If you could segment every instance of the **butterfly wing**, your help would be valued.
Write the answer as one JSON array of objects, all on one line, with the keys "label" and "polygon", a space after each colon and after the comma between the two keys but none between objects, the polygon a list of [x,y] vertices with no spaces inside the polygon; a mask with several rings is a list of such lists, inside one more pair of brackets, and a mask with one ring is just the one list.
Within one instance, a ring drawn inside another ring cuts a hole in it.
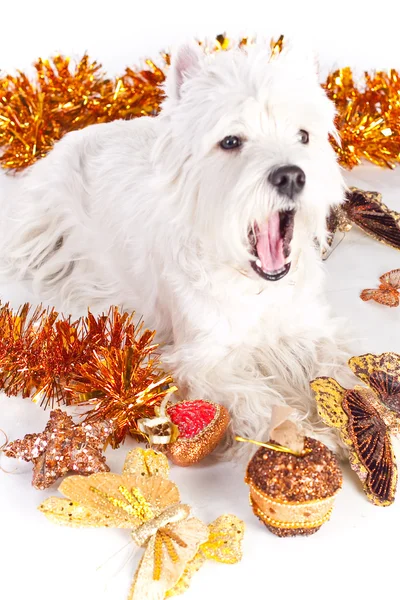
[{"label": "butterfly wing", "polygon": [[151,449],[144,449],[139,447],[132,450],[128,453],[124,464],[123,471],[123,475],[139,475],[142,477],[147,477],[157,475],[165,479],[169,479],[169,465],[167,457],[160,452],[157,452]]},{"label": "butterfly wing", "polygon": [[117,518],[111,519],[106,515],[93,509],[89,509],[65,498],[51,497],[43,502],[38,508],[49,520],[59,525],[64,525],[72,527],[107,527],[111,526],[124,528],[127,527],[126,520],[118,520]]},{"label": "butterfly wing", "polygon": [[397,269],[390,271],[381,276],[380,279],[381,283],[392,287],[396,289],[396,290],[400,290],[400,269]]},{"label": "butterfly wing", "polygon": [[398,418],[400,418],[400,355],[390,352],[379,355],[368,354],[351,358],[348,364],[354,374],[374,390],[381,403]]},{"label": "butterfly wing", "polygon": [[368,354],[353,357],[347,362],[350,368],[356,376],[369,385],[370,374],[377,371],[382,370],[396,377],[400,377],[400,354],[392,352],[386,352],[379,355]]},{"label": "butterfly wing", "polygon": [[397,481],[397,471],[388,428],[373,404],[374,394],[366,388],[357,388],[353,390],[344,390],[334,379],[326,378],[319,378],[310,383],[315,395],[319,414],[325,423],[333,427],[339,427],[343,441],[349,446],[349,457],[351,466],[357,473],[370,500],[376,504],[386,506],[393,502]]},{"label": "butterfly wing", "polygon": [[360,297],[363,301],[373,300],[378,303],[386,306],[395,307],[399,306],[400,300],[400,296],[396,289],[384,289],[381,288],[377,289],[365,289],[361,292]]},{"label": "butterfly wing", "polygon": [[328,426],[340,429],[343,440],[347,445],[352,445],[346,433],[346,427],[348,419],[346,414],[343,409],[342,402],[346,392],[334,378],[322,377],[313,380],[310,384],[315,396],[318,412],[321,418]]},{"label": "butterfly wing", "polygon": [[347,195],[347,201],[342,205],[343,209],[350,220],[370,236],[397,249],[400,249],[400,214],[389,210],[387,206],[382,202],[380,194],[373,192],[366,192],[353,188]]},{"label": "butterfly wing", "polygon": [[59,489],[72,503],[66,519],[64,515],[66,503],[60,503],[54,498],[47,500],[41,505],[40,509],[48,518],[61,524],[76,525],[84,526],[83,515],[87,516],[87,526],[104,526],[135,529],[140,526],[143,522],[160,514],[165,507],[178,503],[180,499],[176,485],[169,481],[157,476],[146,478],[139,476],[122,476],[111,473],[98,473],[88,477],[78,476],[72,476],[65,479]]},{"label": "butterfly wing", "polygon": [[221,563],[232,564],[239,562],[242,556],[242,549],[241,547],[244,534],[244,523],[234,515],[222,515],[208,526],[209,534],[207,541],[200,546],[198,551],[194,557],[187,565],[181,577],[175,586],[167,592],[166,597],[182,594],[188,589],[193,576],[201,567],[207,559],[214,560]]},{"label": "butterfly wing", "polygon": [[343,208],[343,205],[339,205],[331,208],[327,218],[326,223],[327,230],[329,235],[328,244],[331,245],[333,238],[337,231],[344,232],[342,233],[349,231],[352,227],[351,221],[349,219],[346,212]]},{"label": "butterfly wing", "polygon": [[351,465],[360,478],[368,498],[375,504],[382,506],[387,506],[393,502],[397,483],[397,471],[389,431],[384,421],[370,400],[372,392],[364,388],[356,388],[347,392],[343,401],[343,408],[348,418],[347,431],[353,445],[354,450],[351,454]]},{"label": "butterfly wing", "polygon": [[242,551],[241,547],[245,528],[244,522],[239,519],[234,515],[227,514],[221,516],[209,525],[209,536],[207,541],[201,546],[201,550],[206,557],[208,559],[227,564],[234,564],[240,561],[242,557]]},{"label": "butterfly wing", "polygon": [[[322,260],[326,261],[333,252],[339,245],[343,241],[345,233],[349,231],[352,227],[352,224],[341,206],[331,207],[331,209],[326,220],[327,237],[324,244],[320,247]],[[338,237],[338,232],[342,232],[342,236]]]},{"label": "butterfly wing", "polygon": [[[169,551],[166,545],[159,545],[157,541],[158,533],[150,538],[134,579],[129,595],[128,600],[163,600],[170,589],[174,587],[181,577],[189,561],[193,559],[197,552],[200,545],[208,539],[208,529],[206,525],[196,518],[189,518],[168,526],[164,529],[171,532],[170,542],[173,546],[173,552]],[[158,578],[154,573],[159,569]]]}]

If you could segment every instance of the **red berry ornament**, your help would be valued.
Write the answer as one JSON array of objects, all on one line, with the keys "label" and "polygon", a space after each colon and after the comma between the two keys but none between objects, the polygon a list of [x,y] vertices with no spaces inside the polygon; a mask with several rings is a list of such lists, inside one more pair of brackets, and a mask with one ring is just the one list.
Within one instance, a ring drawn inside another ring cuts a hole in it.
[{"label": "red berry ornament", "polygon": [[179,436],[177,440],[167,446],[167,452],[173,463],[182,466],[188,466],[197,463],[214,450],[223,437],[229,424],[229,413],[224,407],[209,401],[199,399],[181,402],[167,408],[168,417],[179,430]]}]

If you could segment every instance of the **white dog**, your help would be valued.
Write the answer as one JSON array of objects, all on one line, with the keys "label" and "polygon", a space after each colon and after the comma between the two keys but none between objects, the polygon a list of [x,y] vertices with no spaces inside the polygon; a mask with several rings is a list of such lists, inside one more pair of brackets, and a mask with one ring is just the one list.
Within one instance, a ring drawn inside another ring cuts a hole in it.
[{"label": "white dog", "polygon": [[117,304],[142,316],[147,327],[156,329],[167,369],[172,370],[183,395],[208,398],[226,405],[232,414],[232,432],[255,439],[265,439],[271,405],[287,402],[297,410],[306,430],[332,444],[334,437],[319,422],[308,386],[309,379],[337,365],[342,355],[335,345],[336,326],[321,295],[323,274],[315,240],[325,244],[327,209],[343,200],[344,184],[327,134],[334,134],[334,107],[319,85],[314,61],[289,47],[272,60],[267,48],[258,46],[207,55],[191,46],[183,46],[176,54],[167,79],[167,95],[160,116],[96,125],[64,136],[51,153],[15,180],[4,210],[8,211],[2,238],[2,257],[7,269],[32,280],[39,297],[73,312]]}]

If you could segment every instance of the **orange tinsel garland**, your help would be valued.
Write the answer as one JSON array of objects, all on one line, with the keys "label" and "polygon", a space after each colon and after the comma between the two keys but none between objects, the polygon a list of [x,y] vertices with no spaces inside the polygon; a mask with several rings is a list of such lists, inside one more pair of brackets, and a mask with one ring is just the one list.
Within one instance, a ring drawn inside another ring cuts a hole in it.
[{"label": "orange tinsel garland", "polygon": [[39,307],[32,312],[26,303],[19,311],[15,312],[7,305],[0,307],[0,388],[9,396],[21,394],[46,407],[53,404],[84,405],[89,409],[83,418],[93,423],[110,422],[114,430],[109,441],[116,448],[124,439],[128,433],[142,436],[137,427],[137,419],[155,416],[155,407],[168,392],[171,377],[162,373],[154,341],[155,331],[143,330],[142,325],[134,326],[133,315],[119,313],[117,308],[110,309],[109,314],[96,317],[89,312],[87,317],[73,321],[69,318],[60,318],[54,309],[46,310]]},{"label": "orange tinsel garland", "polygon": [[[36,81],[30,81],[26,75],[20,72],[15,76],[7,75],[0,79],[0,145],[3,149],[1,160],[3,167],[18,170],[30,165],[49,151],[55,142],[68,132],[91,124],[157,114],[163,97],[162,83],[171,58],[165,52],[162,56],[163,64],[161,68],[150,60],[146,60],[146,68],[141,70],[127,68],[122,76],[112,79],[106,77],[98,63],[90,61],[86,55],[73,67],[68,57],[56,56],[49,60],[39,60],[35,63]],[[338,113],[337,126],[342,142],[341,148],[332,140],[341,164],[350,169],[365,159],[383,167],[393,168],[400,160],[400,79],[397,71],[365,73],[363,81],[358,84],[354,82],[351,69],[347,67],[329,75],[323,86],[336,104]],[[228,50],[234,45],[226,36],[219,35],[209,51]],[[282,37],[276,42],[271,42],[272,52],[278,52],[282,45]],[[252,42],[246,38],[239,40],[239,47]]]},{"label": "orange tinsel garland", "polygon": [[147,60],[148,70],[136,72],[128,68],[122,76],[114,80],[106,77],[98,63],[90,61],[89,56],[84,55],[74,67],[68,57],[56,56],[48,60],[38,60],[34,65],[36,72],[36,82],[31,82],[25,74],[20,72],[15,76],[7,75],[0,79],[0,146],[4,148],[1,159],[4,168],[19,170],[28,166],[46,154],[56,142],[66,133],[92,124],[153,114],[158,111],[163,95],[161,84],[164,80],[164,73],[151,62]]}]

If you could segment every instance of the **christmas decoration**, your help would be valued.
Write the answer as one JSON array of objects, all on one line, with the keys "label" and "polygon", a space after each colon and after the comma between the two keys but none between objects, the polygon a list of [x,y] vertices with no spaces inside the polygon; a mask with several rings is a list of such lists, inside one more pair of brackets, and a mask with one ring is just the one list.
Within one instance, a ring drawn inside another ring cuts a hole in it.
[{"label": "christmas decoration", "polygon": [[[344,203],[339,206],[332,209],[327,222],[327,227],[330,234],[329,244],[332,245],[336,232],[347,233],[354,224],[376,240],[396,249],[400,250],[400,213],[391,210],[383,203],[381,194],[376,192],[364,191],[357,188],[350,188],[346,195],[346,199]],[[329,257],[329,252],[326,252],[325,258]]]},{"label": "christmas decoration", "polygon": [[343,389],[335,379],[324,377],[317,378],[311,384],[316,400],[319,414],[326,424],[339,429],[343,441],[349,448],[349,457],[351,466],[360,478],[368,498],[376,505],[387,506],[393,503],[397,484],[397,469],[390,434],[398,434],[400,425],[400,355],[392,353],[385,353],[378,356],[370,354],[351,358],[348,363],[350,368],[368,387],[357,386],[353,389]]},{"label": "christmas decoration", "polygon": [[8,443],[3,450],[4,454],[10,457],[22,459],[33,464],[33,474],[32,485],[38,489],[44,489],[50,486],[59,478],[70,472],[88,475],[109,470],[102,452],[106,441],[110,434],[111,426],[106,423],[93,425],[88,424],[78,425],[74,423],[73,419],[60,409],[50,412],[50,418],[43,433],[26,435],[22,440],[18,440]]},{"label": "christmas decoration", "polygon": [[174,404],[166,410],[173,424],[178,428],[179,434],[178,439],[167,446],[167,454],[174,463],[181,466],[188,466],[198,462],[214,450],[223,437],[229,424],[229,414],[225,407],[203,400],[193,400]]},{"label": "christmas decoration", "polygon": [[7,304],[0,308],[0,388],[8,395],[32,396],[33,401],[39,402],[46,407],[55,403],[86,406],[88,410],[85,416],[86,422],[94,425],[107,421],[111,424],[109,442],[113,447],[117,447],[129,433],[144,438],[137,427],[137,419],[154,416],[154,409],[171,389],[172,378],[161,371],[154,331],[144,330],[142,324],[134,325],[133,314],[120,314],[117,308],[112,308],[108,314],[95,317],[89,312],[87,317],[74,321],[69,318],[59,318],[54,309],[45,310],[39,307],[32,312],[27,303],[15,314]]},{"label": "christmas decoration", "polygon": [[98,352],[94,351],[93,355],[85,363],[76,367],[73,381],[68,388],[73,394],[71,404],[83,404],[87,406],[94,406],[85,413],[85,422],[94,423],[108,419],[113,425],[113,434],[110,442],[113,448],[118,447],[125,439],[128,434],[142,437],[137,422],[139,418],[154,416],[154,408],[169,390],[169,384],[172,377],[156,374],[159,361],[158,357],[150,357],[154,352],[155,346],[151,344],[155,332],[146,331],[140,338],[135,347],[102,349]]},{"label": "christmas decoration", "polygon": [[[122,474],[96,474],[88,477],[74,476],[66,478],[59,488],[66,498],[51,497],[38,507],[50,520],[63,525],[86,527],[116,527],[129,529],[135,543],[144,548],[144,553],[137,570],[128,598],[132,600],[152,599],[163,600],[165,596],[180,593],[187,588],[191,575],[201,566],[204,557],[214,558],[220,562],[236,562],[241,556],[240,546],[243,533],[243,523],[233,516],[225,515],[208,527],[198,519],[190,516],[190,506],[181,504],[178,488],[169,480],[164,456],[151,450],[137,449],[128,454]],[[234,536],[231,528],[236,528]],[[225,540],[229,549],[225,550]]]},{"label": "christmas decoration", "polygon": [[[0,144],[4,149],[2,161],[4,167],[12,169],[24,168],[45,155],[51,148],[65,133],[85,127],[91,124],[154,114],[158,111],[163,95],[161,85],[165,78],[164,73],[151,60],[146,61],[147,68],[136,72],[128,67],[123,75],[114,80],[104,74],[100,65],[85,55],[74,65],[68,57],[57,55],[48,60],[39,59],[34,65],[36,72],[36,81],[31,82],[25,73],[19,72],[16,76],[8,75],[0,79]],[[164,65],[169,60],[165,55]]]},{"label": "christmas decoration", "polygon": [[227,514],[218,518],[208,526],[209,537],[205,543],[201,544],[197,553],[193,559],[187,565],[182,576],[176,585],[166,593],[166,598],[184,593],[188,588],[193,576],[203,565],[208,560],[212,560],[226,564],[234,564],[240,561],[242,557],[242,552],[241,545],[244,534],[244,523],[234,515]]},{"label": "christmas decoration", "polygon": [[396,70],[392,69],[387,72],[382,71],[367,73],[356,83],[351,69],[347,67],[335,71],[329,74],[323,86],[330,98],[335,102],[337,112],[336,125],[340,138],[340,144],[332,138],[332,143],[341,164],[350,169],[360,164],[362,160],[367,160],[378,166],[393,168],[399,162],[400,122],[400,102],[399,98],[400,84],[399,74]]},{"label": "christmas decoration", "polygon": [[360,295],[360,298],[364,301],[374,300],[375,302],[392,307],[397,307],[400,303],[400,268],[386,273],[380,277],[380,284],[378,289],[364,289]]},{"label": "christmas decoration", "polygon": [[[137,70],[128,67],[121,76],[113,79],[104,74],[100,65],[85,55],[74,64],[68,57],[57,55],[47,60],[39,59],[34,65],[36,73],[35,79],[31,81],[26,74],[20,71],[15,75],[6,75],[0,78],[0,146],[3,150],[1,160],[4,167],[10,169],[23,169],[45,155],[65,133],[96,123],[157,114],[164,96],[162,86],[170,61],[170,54],[163,52],[160,57],[160,66],[151,60],[145,60],[145,68]],[[342,139],[340,144],[332,138],[332,143],[342,165],[350,169],[367,159],[378,166],[393,168],[400,160],[400,80],[398,72],[393,69],[387,72],[365,73],[359,82],[355,81],[351,69],[347,67],[332,72],[322,84],[328,95],[336,103],[337,115],[336,126]],[[219,35],[212,44],[199,42],[206,52],[224,51],[252,44],[255,40],[243,38],[236,43],[224,35]],[[281,51],[284,41],[282,35],[279,40],[271,42],[272,56]]]},{"label": "christmas decoration", "polygon": [[[275,410],[275,423],[270,432],[271,441],[267,443],[254,442],[261,446],[248,464],[245,481],[250,486],[250,503],[254,513],[266,526],[269,530],[280,537],[314,534],[330,517],[335,497],[342,485],[342,476],[337,460],[331,451],[323,444],[315,439],[300,436],[297,426],[286,418],[291,411],[284,408]],[[236,438],[240,441],[253,441],[240,438]],[[284,447],[283,442],[289,445]]]},{"label": "christmas decoration", "polygon": [[141,419],[138,424],[140,429],[153,444],[164,444],[166,453],[174,463],[180,466],[187,466],[197,463],[214,450],[223,437],[229,424],[229,413],[223,406],[204,400],[189,400],[173,404],[168,407],[165,401],[157,412],[157,417],[149,419]]},{"label": "christmas decoration", "polygon": [[167,457],[163,454],[152,449],[145,449],[138,447],[127,453],[123,468],[123,474],[138,475],[145,478],[156,475],[168,480],[170,471]]},{"label": "christmas decoration", "polygon": [[140,333],[140,327],[135,329],[133,322],[133,314],[120,314],[117,308],[112,308],[107,315],[95,317],[89,312],[87,317],[74,321],[69,318],[60,318],[54,309],[44,309],[40,306],[33,310],[26,303],[15,313],[7,304],[0,307],[0,363],[1,373],[0,384],[3,391],[9,396],[21,393],[25,397],[32,396],[33,402],[38,402],[46,407],[55,403],[70,403],[72,396],[66,387],[73,376],[76,365],[84,363],[93,353],[95,348],[116,348],[134,345],[136,336]]}]

